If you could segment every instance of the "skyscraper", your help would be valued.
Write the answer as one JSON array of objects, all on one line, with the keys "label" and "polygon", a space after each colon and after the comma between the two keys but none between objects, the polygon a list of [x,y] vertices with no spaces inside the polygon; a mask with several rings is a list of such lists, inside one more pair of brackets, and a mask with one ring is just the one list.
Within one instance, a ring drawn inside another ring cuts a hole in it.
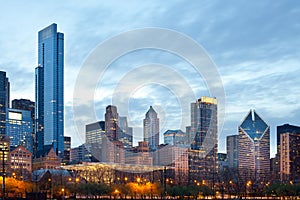
[{"label": "skyscraper", "polygon": [[113,140],[118,140],[119,135],[118,120],[118,116],[117,107],[112,105],[110,105],[106,107],[105,120],[105,131],[106,135],[110,140],[115,141]]},{"label": "skyscraper", "polygon": [[227,145],[227,158],[228,166],[230,169],[237,170],[238,168],[238,135],[229,135],[231,136],[227,136],[226,147]]},{"label": "skyscraper", "polygon": [[24,147],[29,151],[32,153],[33,151],[33,142],[32,133],[33,129],[32,124],[33,124],[30,111],[17,109],[13,109],[9,108],[7,112],[6,134],[10,139],[10,145],[12,148],[16,148],[20,145]]},{"label": "skyscraper", "polygon": [[99,121],[91,124],[87,124],[86,127],[86,147],[90,152],[93,157],[98,160],[101,161],[102,147],[103,149],[102,142],[104,136],[105,138],[105,122],[103,121]]},{"label": "skyscraper", "polygon": [[270,128],[267,124],[254,110],[250,110],[249,112],[238,128],[239,134],[238,157],[239,162],[238,167],[239,165],[239,172],[250,178],[254,179],[258,181],[264,179],[268,178],[270,171]]},{"label": "skyscraper", "polygon": [[218,131],[217,108],[217,99],[203,96],[194,103],[191,103],[191,126],[189,130],[191,145],[191,149],[189,152],[189,181],[209,181],[212,185],[215,181],[216,175],[218,167],[218,148],[217,144],[218,138]]},{"label": "skyscraper", "polygon": [[300,181],[300,127],[288,124],[283,124],[285,125],[277,126],[277,155],[279,162],[279,174],[280,180],[284,182],[295,181]]},{"label": "skyscraper", "polygon": [[151,105],[145,116],[143,129],[144,131],[144,141],[147,142],[148,142],[150,151],[151,150],[156,150],[159,144],[159,119],[156,112],[153,108]]},{"label": "skyscraper", "polygon": [[2,71],[0,71],[0,134],[6,134],[6,118],[7,108],[9,107],[10,93],[10,84],[7,77],[6,76],[6,72]]},{"label": "skyscraper", "polygon": [[118,140],[122,142],[124,147],[124,148],[128,149],[132,148],[133,134],[132,130],[133,131],[132,127],[130,127],[128,126],[127,117],[123,117],[119,116],[118,124],[119,130],[119,136]]},{"label": "skyscraper", "polygon": [[64,143],[64,34],[57,32],[57,24],[51,24],[51,25],[38,32],[38,66],[35,70],[35,85],[36,111],[35,115],[36,121],[36,133],[38,145],[38,150],[43,150],[44,146],[49,145],[53,146],[54,150],[59,157],[63,159]]},{"label": "skyscraper", "polygon": [[191,103],[191,132],[193,140],[192,141],[191,148],[194,150],[200,150],[204,148],[206,147],[204,146],[210,146],[215,145],[215,148],[217,148],[213,150],[217,153],[218,126],[217,117],[217,99],[215,98],[208,97],[202,96],[198,101],[194,103]]}]

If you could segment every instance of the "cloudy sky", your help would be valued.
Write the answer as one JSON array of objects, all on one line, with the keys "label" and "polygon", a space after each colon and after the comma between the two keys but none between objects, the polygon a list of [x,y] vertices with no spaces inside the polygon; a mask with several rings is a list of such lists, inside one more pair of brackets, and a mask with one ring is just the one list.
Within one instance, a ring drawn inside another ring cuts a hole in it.
[{"label": "cloudy sky", "polygon": [[[276,126],[286,123],[300,125],[300,14],[300,2],[295,0],[283,1],[227,1],[225,5],[219,1],[174,1],[170,2],[154,1],[130,1],[122,2],[66,0],[62,2],[57,0],[40,3],[33,1],[3,1],[0,10],[0,70],[6,71],[11,83],[11,99],[20,98],[34,99],[34,69],[37,65],[37,32],[52,23],[58,23],[58,31],[65,33],[65,135],[72,136],[73,148],[84,141],[84,124],[104,119],[105,105],[121,102],[121,94],[127,96],[120,107],[120,115],[128,117],[129,125],[134,127],[135,141],[141,140],[142,119],[151,104],[157,110],[161,123],[161,133],[168,129],[183,129],[190,124],[189,113],[184,106],[204,95],[212,95],[207,78],[183,58],[164,49],[140,49],[115,58],[96,80],[91,80],[82,68],[98,47],[115,36],[129,31],[151,27],[167,29],[184,35],[199,44],[213,62],[222,82],[226,98],[224,124],[219,134],[219,152],[225,152],[225,139],[227,135],[237,134],[237,127],[250,109],[255,109],[271,127],[271,157],[275,154]],[[97,87],[90,86],[94,91],[93,99],[88,99],[77,108],[73,103],[73,93],[77,91],[76,80],[83,78],[89,83],[95,82]],[[126,42],[113,44],[116,49],[126,47]],[[115,49],[109,49],[103,55],[107,56]],[[178,42],[169,41],[170,48]],[[93,113],[85,112],[92,109]],[[152,37],[145,36],[145,40]],[[94,71],[96,75],[100,71]]]}]

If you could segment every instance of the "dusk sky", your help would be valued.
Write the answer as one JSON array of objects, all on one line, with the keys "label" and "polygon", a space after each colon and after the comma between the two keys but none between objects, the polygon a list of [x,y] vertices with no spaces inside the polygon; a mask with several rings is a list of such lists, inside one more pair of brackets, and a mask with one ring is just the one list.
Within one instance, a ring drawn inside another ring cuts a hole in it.
[{"label": "dusk sky", "polygon": [[[151,27],[162,28],[172,30],[191,38],[203,48],[214,63],[223,83],[226,100],[224,125],[219,134],[219,152],[226,152],[226,135],[237,134],[238,126],[252,108],[271,126],[271,157],[276,153],[276,126],[288,123],[300,126],[300,2],[295,0],[281,1],[226,1],[226,4],[220,1],[101,1],[80,1],[75,0],[57,1],[16,1],[3,1],[0,10],[0,70],[6,71],[11,85],[11,99],[27,98],[34,101],[34,70],[37,65],[37,35],[38,31],[53,23],[57,23],[59,32],[65,33],[65,135],[72,136],[72,148],[84,143],[84,125],[78,128],[73,117],[73,94],[76,80],[84,63],[94,49],[110,38],[124,32]],[[180,101],[190,104],[194,95],[194,101],[202,96],[210,95],[205,78],[198,74],[189,63],[174,54],[161,50],[141,49],[115,59],[99,80],[93,101],[93,106],[97,120],[104,120],[105,107],[111,103],[114,92],[121,84],[131,82],[137,84],[134,91],[130,91],[130,98],[128,102],[128,113],[123,113],[120,107],[120,116],[127,116],[130,126],[134,127],[135,141],[142,140],[141,136],[144,116],[151,104],[157,112],[161,122],[161,134],[168,129],[181,129],[185,131],[184,127],[190,125],[190,109],[186,113],[182,113]],[[81,123],[92,123],[94,118],[83,110],[77,110]],[[195,94],[184,94],[186,87],[183,83],[188,85]],[[175,94],[172,87],[177,85],[183,91]],[[157,79],[149,81],[149,76]],[[166,73],[165,69],[174,69]]]}]

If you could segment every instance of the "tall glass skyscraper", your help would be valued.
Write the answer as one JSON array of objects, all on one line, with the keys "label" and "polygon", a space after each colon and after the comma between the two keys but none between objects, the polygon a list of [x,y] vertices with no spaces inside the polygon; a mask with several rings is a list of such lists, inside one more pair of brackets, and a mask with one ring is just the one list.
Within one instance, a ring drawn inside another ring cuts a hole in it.
[{"label": "tall glass skyscraper", "polygon": [[2,71],[0,71],[0,134],[6,134],[6,116],[7,110],[9,106],[10,89],[10,85],[7,77],[6,76],[6,72]]},{"label": "tall glass skyscraper", "polygon": [[57,32],[57,24],[51,24],[51,25],[38,32],[38,66],[35,70],[35,78],[36,82],[35,86],[36,90],[36,109],[35,113],[36,133],[38,145],[38,150],[43,150],[45,145],[52,145],[57,155],[61,158],[63,158],[64,146],[64,34]]}]

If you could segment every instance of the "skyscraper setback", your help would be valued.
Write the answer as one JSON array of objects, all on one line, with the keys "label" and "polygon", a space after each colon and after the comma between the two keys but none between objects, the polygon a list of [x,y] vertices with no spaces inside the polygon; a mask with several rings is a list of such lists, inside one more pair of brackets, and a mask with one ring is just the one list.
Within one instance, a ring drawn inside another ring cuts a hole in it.
[{"label": "skyscraper setback", "polygon": [[44,146],[49,145],[53,146],[54,150],[59,157],[63,159],[64,143],[64,34],[57,32],[57,24],[51,24],[51,25],[38,32],[38,66],[35,70],[35,92],[36,108],[35,116],[36,124],[36,134],[38,145],[38,150],[43,150]]}]

